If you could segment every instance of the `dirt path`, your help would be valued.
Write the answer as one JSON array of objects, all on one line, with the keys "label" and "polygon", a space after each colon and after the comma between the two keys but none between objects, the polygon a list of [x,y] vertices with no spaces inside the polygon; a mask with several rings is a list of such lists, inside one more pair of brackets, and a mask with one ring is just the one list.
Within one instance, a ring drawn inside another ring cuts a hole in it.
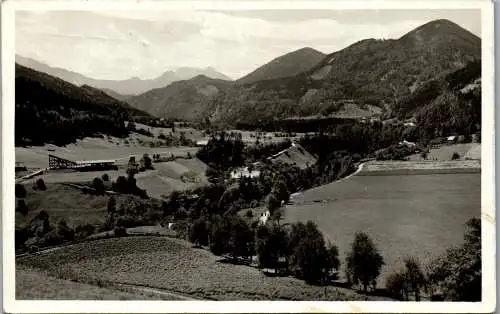
[{"label": "dirt path", "polygon": [[174,300],[190,301],[201,300],[206,300],[201,298],[194,298],[194,297],[179,293],[164,289],[159,289],[143,286],[130,284],[120,283],[116,283],[115,286],[119,288],[126,289],[126,291],[132,291],[145,293],[152,294],[163,297],[168,297]]}]

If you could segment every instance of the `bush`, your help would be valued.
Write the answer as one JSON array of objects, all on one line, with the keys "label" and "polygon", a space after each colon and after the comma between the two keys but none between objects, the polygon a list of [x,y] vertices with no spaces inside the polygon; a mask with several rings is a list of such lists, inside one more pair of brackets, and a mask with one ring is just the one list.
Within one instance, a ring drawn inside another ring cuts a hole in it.
[{"label": "bush", "polygon": [[27,194],[26,190],[24,186],[25,185],[19,184],[15,184],[15,197],[18,198],[25,198]]},{"label": "bush", "polygon": [[56,227],[56,233],[59,238],[63,241],[70,241],[74,239],[74,230],[72,230],[64,219],[60,219],[57,224]]},{"label": "bush", "polygon": [[95,177],[92,182],[92,186],[95,190],[95,192],[99,195],[100,195],[104,194],[105,190],[105,188],[103,180],[101,178]]},{"label": "bush", "polygon": [[101,175],[103,176],[101,177],[104,182],[108,182],[109,180],[109,175],[105,173],[106,174]]},{"label": "bush", "polygon": [[84,239],[93,234],[95,231],[96,230],[94,226],[90,224],[85,224],[83,225],[78,225],[75,229],[75,235],[77,239]]},{"label": "bush", "polygon": [[46,190],[46,186],[44,180],[41,178],[40,178],[36,181],[36,185],[37,189],[44,191]]},{"label": "bush", "polygon": [[388,293],[393,297],[399,300],[407,300],[408,291],[406,286],[406,282],[404,274],[401,272],[395,272],[387,277],[386,282],[386,288]]},{"label": "bush", "polygon": [[452,155],[451,160],[456,160],[460,159],[460,155],[456,152],[455,151]]},{"label": "bush", "polygon": [[114,236],[117,237],[123,237],[127,236],[127,232],[126,228],[118,226],[114,228]]},{"label": "bush", "polygon": [[248,218],[252,218],[253,216],[253,214],[252,210],[248,210],[246,213],[246,217]]},{"label": "bush", "polygon": [[108,214],[114,213],[116,210],[116,201],[114,197],[112,195],[108,200],[107,206],[107,210]]},{"label": "bush", "polygon": [[362,284],[365,294],[368,290],[368,286],[372,286],[374,290],[376,286],[376,279],[380,274],[381,267],[384,263],[382,257],[379,253],[373,242],[366,233],[361,232],[357,232],[353,243],[352,244],[352,249],[346,258],[349,277],[354,284]]},{"label": "bush", "polygon": [[27,214],[29,210],[26,204],[24,199],[19,199],[17,202],[16,211],[22,214],[22,215],[26,215]]}]

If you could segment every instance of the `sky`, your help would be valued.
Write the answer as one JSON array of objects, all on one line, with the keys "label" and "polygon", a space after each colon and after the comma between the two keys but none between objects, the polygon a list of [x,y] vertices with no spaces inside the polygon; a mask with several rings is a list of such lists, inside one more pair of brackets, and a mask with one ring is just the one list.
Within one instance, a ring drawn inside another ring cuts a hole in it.
[{"label": "sky", "polygon": [[281,10],[255,11],[16,11],[15,37],[16,54],[37,60],[52,66],[68,69],[96,79],[126,79],[131,77],[150,78],[156,77],[168,70],[184,66],[204,68],[210,66],[235,80],[279,56],[304,47],[311,47],[328,55],[360,40],[370,38],[384,39],[397,38],[425,23],[437,19],[449,19],[480,37],[481,31],[480,11],[476,10],[368,10],[361,11],[323,10]]}]

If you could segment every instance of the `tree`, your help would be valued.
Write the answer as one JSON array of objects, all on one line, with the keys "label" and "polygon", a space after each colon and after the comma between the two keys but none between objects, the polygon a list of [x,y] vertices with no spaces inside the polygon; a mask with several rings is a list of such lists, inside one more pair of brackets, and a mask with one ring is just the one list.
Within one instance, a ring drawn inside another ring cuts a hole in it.
[{"label": "tree", "polygon": [[15,184],[15,197],[18,198],[25,198],[27,193],[25,188],[24,185],[20,184]]},{"label": "tree", "polygon": [[266,206],[270,213],[273,214],[275,210],[279,208],[281,205],[280,201],[278,199],[275,194],[271,192],[267,197],[266,200]]},{"label": "tree", "polygon": [[365,294],[368,290],[368,286],[370,285],[374,288],[376,285],[376,280],[380,273],[381,268],[384,263],[383,258],[379,253],[373,242],[366,233],[360,232],[356,232],[351,251],[346,258],[348,272],[349,276],[354,284],[362,284]]},{"label": "tree", "polygon": [[405,260],[405,270],[404,277],[407,284],[406,286],[414,292],[415,297],[415,301],[420,301],[420,292],[422,288],[425,288],[426,283],[426,279],[421,269],[420,264],[417,259],[413,257],[410,257]]},{"label": "tree", "polygon": [[286,265],[285,260],[287,259],[288,247],[288,234],[286,230],[275,224],[268,226],[258,226],[256,230],[255,242],[256,246],[256,255],[257,253],[260,268],[267,268],[274,269],[276,273],[280,273],[284,265]]},{"label": "tree", "polygon": [[229,250],[232,255],[233,261],[236,261],[237,257],[247,257],[253,255],[254,239],[253,233],[252,231],[247,223],[237,215],[234,215],[231,219],[230,227]]},{"label": "tree", "polygon": [[43,191],[46,190],[46,186],[44,180],[40,178],[36,181],[36,185],[38,189]]},{"label": "tree", "polygon": [[100,195],[104,194],[105,190],[105,187],[103,182],[101,178],[95,177],[92,182],[92,186],[95,190],[98,195]]},{"label": "tree", "polygon": [[116,210],[116,201],[114,197],[112,196],[110,196],[108,200],[107,206],[107,210],[108,214],[111,214],[115,212]]},{"label": "tree", "polygon": [[400,300],[408,300],[408,291],[407,284],[404,272],[399,271],[391,274],[387,277],[386,282],[386,288],[389,294],[393,297]]},{"label": "tree", "polygon": [[198,218],[198,219],[194,221],[191,227],[189,238],[190,242],[194,243],[195,245],[199,247],[208,245],[209,241],[209,229],[207,221],[203,218]]},{"label": "tree", "polygon": [[108,182],[109,180],[109,175],[106,173],[101,176],[103,177],[101,177],[104,182]]},{"label": "tree", "polygon": [[327,249],[324,239],[321,233],[313,222],[309,221],[305,224],[299,223],[293,226],[290,236],[290,244],[289,251],[291,255],[289,263],[291,271],[298,277],[303,278],[306,282],[314,284],[322,283],[326,283],[332,271],[337,270],[340,264],[338,258],[338,249],[332,245]]},{"label": "tree", "polygon": [[223,218],[220,215],[215,216],[213,221],[211,230],[210,249],[212,253],[216,255],[220,255],[229,252],[229,244],[228,244],[231,232],[229,219]]},{"label": "tree", "polygon": [[23,215],[25,215],[27,214],[29,210],[26,204],[24,199],[19,199],[17,202],[16,211],[17,211]]},{"label": "tree", "polygon": [[146,169],[154,169],[152,165],[152,161],[148,154],[144,154],[140,161],[141,165],[141,167],[144,167]]},{"label": "tree", "polygon": [[481,220],[477,218],[473,218],[467,222],[467,230],[464,236],[465,241],[461,246],[448,249],[446,253],[431,263],[428,267],[428,279],[433,288],[440,288],[444,299],[455,301],[481,301],[482,291],[481,285],[482,281],[481,264]]},{"label": "tree", "polygon": [[460,155],[456,152],[455,151],[452,155],[451,160],[456,160],[460,159]]}]

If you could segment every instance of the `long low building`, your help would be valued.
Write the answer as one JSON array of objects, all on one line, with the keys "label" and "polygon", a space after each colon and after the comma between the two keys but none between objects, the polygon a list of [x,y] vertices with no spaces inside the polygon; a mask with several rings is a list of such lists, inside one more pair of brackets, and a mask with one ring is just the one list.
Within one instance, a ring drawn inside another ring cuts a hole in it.
[{"label": "long low building", "polygon": [[85,168],[94,169],[107,169],[116,168],[115,164],[116,160],[87,160],[75,161],[49,154],[49,169],[87,169]]}]

